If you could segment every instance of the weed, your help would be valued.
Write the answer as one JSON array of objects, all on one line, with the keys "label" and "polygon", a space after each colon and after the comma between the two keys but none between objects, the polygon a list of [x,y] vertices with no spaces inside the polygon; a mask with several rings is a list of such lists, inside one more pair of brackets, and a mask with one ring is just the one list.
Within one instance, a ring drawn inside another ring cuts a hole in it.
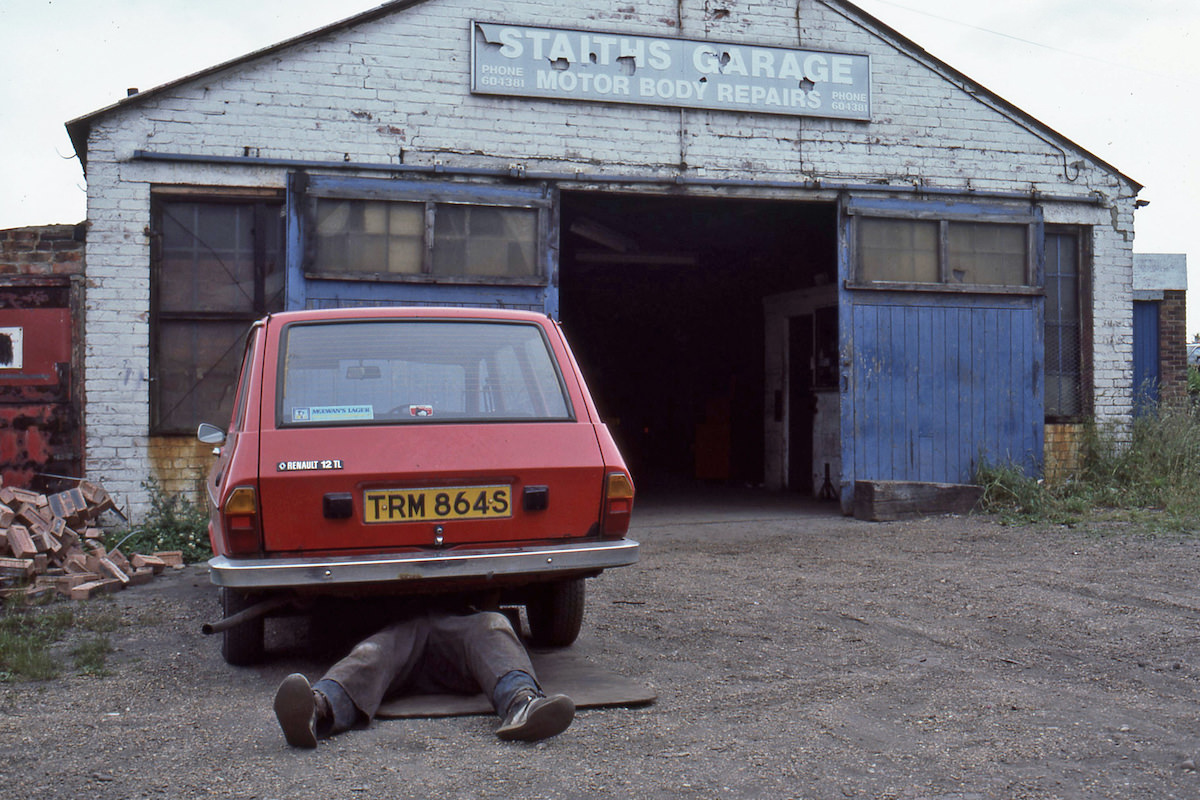
[{"label": "weed", "polygon": [[17,679],[48,680],[59,675],[59,664],[50,652],[50,647],[62,638],[74,623],[74,610],[68,606],[37,606],[9,601],[0,615],[0,682]]},{"label": "weed", "polygon": [[151,552],[181,550],[185,562],[192,563],[206,560],[212,555],[207,533],[208,515],[204,506],[194,502],[184,494],[166,494],[156,482],[152,481],[143,485],[150,491],[151,509],[138,525],[108,535],[106,543],[111,550],[119,544],[123,552]]},{"label": "weed", "polygon": [[1124,519],[1146,529],[1181,532],[1200,528],[1200,420],[1196,412],[1187,407],[1161,409],[1156,413],[1139,416],[1130,426],[1090,425],[1083,435],[1079,473],[1062,483],[1050,485],[1027,476],[1018,468],[1005,465],[982,465],[976,472],[975,481],[984,487],[983,508],[1000,516],[1003,521],[1072,524],[1086,518]]},{"label": "weed", "polygon": [[11,598],[0,611],[0,682],[21,680],[42,681],[53,679],[62,672],[64,658],[54,652],[58,643],[69,645],[75,669],[85,674],[100,676],[106,675],[105,662],[107,654],[113,651],[106,635],[121,627],[121,616],[109,605],[99,601],[73,604],[52,599],[48,602],[30,603],[23,599]]},{"label": "weed", "polygon": [[109,674],[106,665],[106,657],[113,649],[107,637],[102,635],[97,635],[85,639],[72,648],[71,653],[76,669],[85,674],[101,677]]},{"label": "weed", "polygon": [[111,609],[100,610],[93,606],[88,606],[83,613],[79,615],[78,626],[93,633],[104,634],[113,632],[119,628],[122,621],[119,613]]}]

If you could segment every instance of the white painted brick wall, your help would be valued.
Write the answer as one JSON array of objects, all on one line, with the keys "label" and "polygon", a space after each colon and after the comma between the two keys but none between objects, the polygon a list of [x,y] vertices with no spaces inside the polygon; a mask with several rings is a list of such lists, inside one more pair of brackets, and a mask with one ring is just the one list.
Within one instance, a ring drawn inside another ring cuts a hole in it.
[{"label": "white painted brick wall", "polygon": [[[322,37],[116,109],[94,123],[88,150],[88,206],[87,471],[137,508],[147,501],[142,485],[151,475],[148,450],[148,370],[149,195],[152,184],[284,187],[287,170],[131,161],[134,150],[240,157],[248,146],[264,158],[397,163],[403,148],[405,163],[496,167],[518,162],[531,169],[673,176],[681,162],[708,178],[910,183],[917,179],[929,187],[1086,196],[1096,191],[1114,210],[1095,230],[1095,320],[1096,410],[1102,416],[1125,420],[1129,413],[1133,200],[1129,185],[1083,153],[1049,143],[993,104],[981,102],[876,32],[855,26],[837,7],[813,0],[792,3],[727,0],[728,17],[716,20],[702,0],[646,0],[635,5],[585,0],[568,4],[515,0],[487,8],[465,0],[430,0],[407,10]],[[820,119],[473,96],[469,94],[469,21],[473,18],[865,53],[872,57],[874,119],[870,124]],[[1066,164],[1084,161],[1078,177]]]}]

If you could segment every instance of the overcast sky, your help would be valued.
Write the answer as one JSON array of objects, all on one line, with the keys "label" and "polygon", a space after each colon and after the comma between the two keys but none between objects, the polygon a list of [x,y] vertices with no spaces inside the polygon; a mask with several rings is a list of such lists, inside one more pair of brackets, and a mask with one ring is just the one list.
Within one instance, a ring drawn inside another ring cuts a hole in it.
[{"label": "overcast sky", "polygon": [[[1193,0],[1009,0],[994,2],[952,0],[859,0],[858,5],[940,58],[1146,186],[1140,197],[1152,204],[1137,214],[1135,251],[1189,255],[1189,336],[1200,331],[1200,225],[1189,215],[1200,211],[1200,165],[1195,145],[1200,129],[1200,4]],[[133,86],[144,90],[379,5],[373,0],[0,0],[0,228],[81,221],[85,216],[84,181],[63,123],[116,102]],[[504,19],[503,3],[490,17]]]}]

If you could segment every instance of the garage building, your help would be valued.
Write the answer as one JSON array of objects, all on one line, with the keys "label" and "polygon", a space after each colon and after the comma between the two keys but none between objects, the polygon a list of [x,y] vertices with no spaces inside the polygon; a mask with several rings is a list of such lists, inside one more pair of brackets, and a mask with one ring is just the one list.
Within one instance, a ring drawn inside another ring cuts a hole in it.
[{"label": "garage building", "polygon": [[246,325],[271,310],[365,304],[494,305],[544,310],[560,320],[642,489],[712,480],[837,498],[849,511],[858,481],[969,482],[979,463],[1015,464],[1035,475],[1046,470],[1046,441],[1068,440],[1086,419],[1125,421],[1132,411],[1132,239],[1139,184],[846,1],[555,3],[399,0],[124,100],[67,123],[88,181],[85,465],[91,478],[144,507],[151,478],[168,490],[193,490],[212,456],[192,436],[201,420],[225,425]]}]

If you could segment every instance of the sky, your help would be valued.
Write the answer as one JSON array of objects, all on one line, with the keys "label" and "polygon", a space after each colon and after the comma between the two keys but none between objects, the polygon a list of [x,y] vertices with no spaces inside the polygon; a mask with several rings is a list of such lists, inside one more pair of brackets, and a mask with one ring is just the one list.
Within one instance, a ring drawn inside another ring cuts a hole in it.
[{"label": "sky", "polygon": [[[1187,254],[1189,265],[1188,337],[1200,333],[1200,227],[1189,215],[1200,211],[1200,160],[1196,154],[1200,118],[1200,4],[1192,0],[857,0],[857,5],[941,59],[1145,186],[1140,197],[1151,204],[1137,214],[1135,252]],[[0,228],[79,222],[86,218],[84,180],[63,123],[121,100],[129,87],[146,90],[379,5],[378,0],[5,0],[0,3]]]}]

